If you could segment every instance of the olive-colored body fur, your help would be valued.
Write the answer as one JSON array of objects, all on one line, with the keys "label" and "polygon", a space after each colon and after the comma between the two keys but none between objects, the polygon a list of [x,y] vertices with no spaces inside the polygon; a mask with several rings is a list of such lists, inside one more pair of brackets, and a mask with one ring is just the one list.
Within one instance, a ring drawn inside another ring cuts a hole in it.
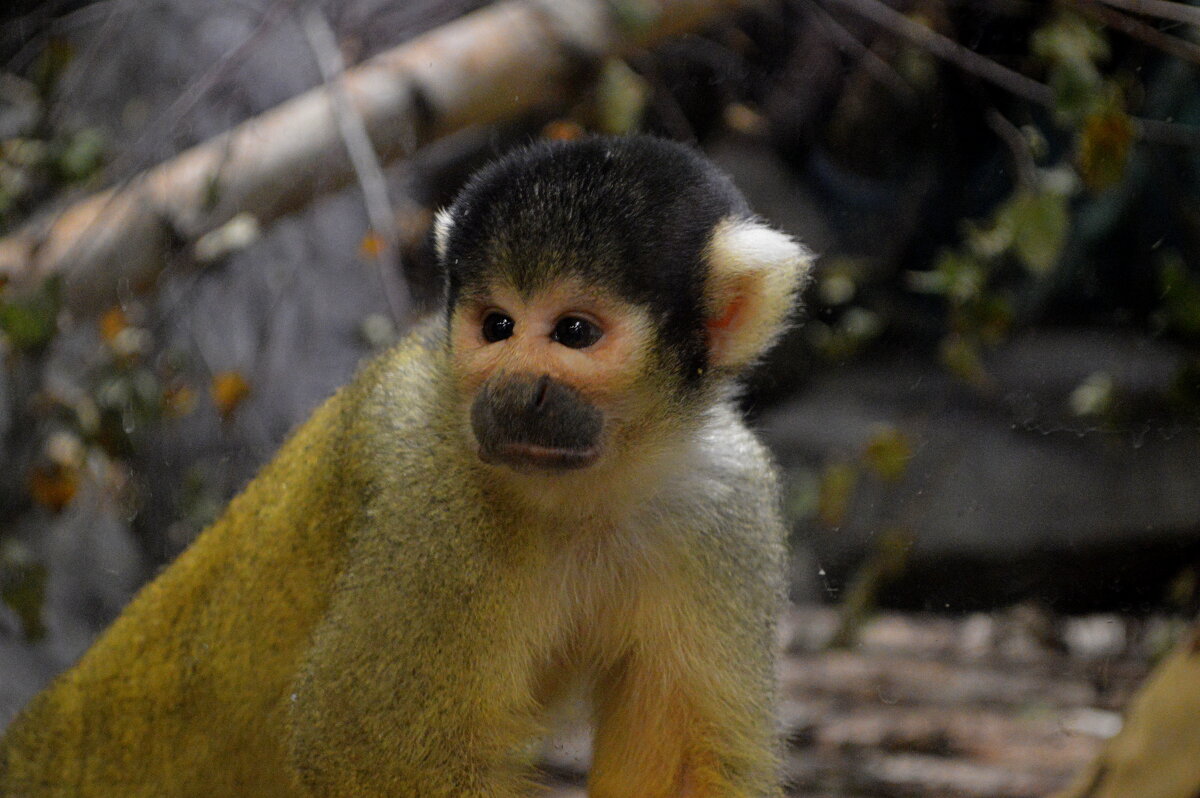
[{"label": "olive-colored body fur", "polygon": [[[481,465],[462,446],[444,395],[444,340],[436,327],[426,327],[373,364],[317,411],[209,530],[139,595],[75,668],[62,675],[18,717],[0,747],[0,794],[8,798],[242,796],[502,796],[522,794],[531,739],[541,731],[542,711],[578,676],[597,693],[599,727],[593,795],[668,795],[681,759],[717,751],[741,773],[691,771],[715,782],[731,777],[767,796],[774,788],[773,741],[771,635],[780,582],[782,536],[772,471],[760,446],[726,407],[718,408],[678,461],[688,463],[619,526],[600,511],[565,508],[559,519],[523,511],[492,491]],[[679,680],[693,680],[701,701],[678,701]],[[634,729],[642,708],[656,726]]]},{"label": "olive-colored body fur", "polygon": [[211,528],[139,595],[85,656],[30,704],[0,743],[0,796],[6,798],[511,798],[532,795],[532,759],[549,709],[573,690],[590,698],[595,736],[587,791],[592,798],[768,798],[779,795],[772,631],[782,592],[783,528],[771,459],[740,419],[733,400],[739,378],[784,330],[811,262],[803,247],[753,216],[731,182],[696,152],[673,142],[635,137],[534,145],[481,169],[435,223],[436,248],[446,276],[446,309],[362,372],[314,414]]}]

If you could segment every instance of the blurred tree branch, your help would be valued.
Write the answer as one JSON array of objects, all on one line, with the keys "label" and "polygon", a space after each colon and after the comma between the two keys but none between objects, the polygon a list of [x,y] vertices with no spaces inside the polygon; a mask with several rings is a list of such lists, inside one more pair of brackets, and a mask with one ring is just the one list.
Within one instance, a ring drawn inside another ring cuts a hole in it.
[{"label": "blurred tree branch", "polygon": [[[112,305],[121,290],[143,288],[154,281],[171,245],[188,244],[245,213],[265,224],[355,180],[355,171],[339,127],[336,103],[327,87],[314,88],[117,186],[80,200],[51,218],[36,220],[0,242],[0,275],[18,287],[36,285],[51,275],[63,274],[65,307],[80,315]],[[383,163],[404,155],[413,144],[418,146],[466,127],[493,123],[530,109],[564,102],[603,57],[619,56],[677,34],[696,29],[724,14],[749,4],[750,0],[647,0],[636,5],[600,0],[509,0],[488,7],[382,53],[339,77],[337,82],[361,120],[375,152]]]},{"label": "blurred tree branch", "polygon": [[[1029,102],[1051,108],[1055,106],[1056,98],[1052,88],[973,51],[963,45],[877,0],[824,0],[825,4],[841,6],[908,40],[940,58]],[[1131,118],[1138,137],[1144,140],[1177,146],[1200,147],[1200,129],[1153,119]],[[1170,12],[1187,21],[1200,20],[1200,9],[1162,0],[1101,0],[1107,5],[1125,7],[1164,18]]]},{"label": "blurred tree branch", "polygon": [[1171,2],[1167,0],[1101,0],[1104,4],[1124,10],[1164,20],[1182,22],[1200,26],[1200,8],[1179,2]]},{"label": "blurred tree branch", "polygon": [[[345,65],[334,33],[320,8],[312,2],[301,13],[303,28],[317,62],[334,108],[339,131],[363,195],[366,212],[374,235],[381,241],[380,251],[374,259],[384,296],[393,320],[401,327],[411,306],[405,287],[394,267],[398,244],[398,230],[382,166],[371,142],[365,123],[339,79],[345,73]],[[415,144],[415,130],[410,128],[401,139],[401,155],[409,155]]]},{"label": "blurred tree branch", "polygon": [[1200,44],[1163,32],[1154,26],[1109,7],[1103,0],[1071,0],[1071,5],[1082,13],[1110,27],[1181,60],[1200,65]]},{"label": "blurred tree branch", "polygon": [[843,7],[910,41],[938,57],[952,63],[967,72],[999,86],[1012,94],[1038,105],[1050,106],[1054,105],[1054,93],[1051,88],[975,52],[877,0],[825,0],[831,4]]}]

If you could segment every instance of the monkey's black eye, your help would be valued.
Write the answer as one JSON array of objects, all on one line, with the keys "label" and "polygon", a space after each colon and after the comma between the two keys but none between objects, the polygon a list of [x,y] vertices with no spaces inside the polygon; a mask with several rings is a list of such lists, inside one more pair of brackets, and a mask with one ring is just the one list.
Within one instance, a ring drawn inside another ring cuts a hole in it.
[{"label": "monkey's black eye", "polygon": [[583,318],[568,316],[558,321],[552,333],[552,340],[570,348],[579,349],[590,346],[600,339],[603,333],[599,327]]},{"label": "monkey's black eye", "polygon": [[485,340],[491,344],[508,338],[513,334],[515,323],[509,316],[496,312],[491,312],[484,318],[482,325],[482,333]]}]

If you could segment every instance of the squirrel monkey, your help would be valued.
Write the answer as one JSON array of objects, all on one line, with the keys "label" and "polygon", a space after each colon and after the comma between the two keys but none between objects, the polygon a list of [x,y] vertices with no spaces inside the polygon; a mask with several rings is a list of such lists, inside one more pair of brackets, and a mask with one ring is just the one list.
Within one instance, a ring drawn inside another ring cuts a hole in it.
[{"label": "squirrel monkey", "polygon": [[532,760],[547,708],[580,685],[592,701],[596,737],[588,791],[593,798],[703,798],[779,795],[772,634],[782,590],[783,537],[774,467],[733,406],[737,379],[783,331],[811,262],[799,244],[757,221],[731,183],[703,158],[679,144],[643,137],[536,144],[483,168],[435,222],[436,247],[447,278],[447,306],[325,403],[188,551],[143,590],[87,653],[23,711],[0,744],[0,795],[8,797],[506,798],[531,794]]}]

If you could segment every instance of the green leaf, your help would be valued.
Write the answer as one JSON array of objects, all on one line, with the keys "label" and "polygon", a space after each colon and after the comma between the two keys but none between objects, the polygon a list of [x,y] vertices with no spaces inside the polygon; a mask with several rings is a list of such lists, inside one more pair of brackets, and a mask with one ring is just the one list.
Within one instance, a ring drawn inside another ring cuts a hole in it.
[{"label": "green leaf", "polygon": [[38,289],[30,294],[0,301],[0,329],[14,346],[24,351],[37,351],[44,347],[56,334],[58,315],[61,303],[61,278],[56,277],[48,280]]},{"label": "green leaf", "polygon": [[639,127],[650,90],[645,80],[620,59],[608,59],[603,66],[597,85],[598,126],[602,132],[612,135],[625,135],[636,131]]},{"label": "green leaf", "polygon": [[1014,250],[1030,273],[1040,276],[1049,273],[1057,263],[1067,240],[1070,224],[1069,201],[1065,195],[1052,191],[1019,191],[1001,212],[1009,214],[1014,233]]},{"label": "green leaf", "polygon": [[834,463],[827,466],[822,474],[818,492],[818,518],[825,526],[833,528],[840,526],[843,522],[858,479],[858,471],[853,464],[846,463]]},{"label": "green leaf", "polygon": [[627,31],[635,34],[647,30],[652,27],[661,14],[661,10],[651,0],[613,0],[611,7],[618,25]]},{"label": "green leaf", "polygon": [[1104,84],[1099,69],[1088,63],[1068,63],[1056,67],[1052,70],[1049,83],[1055,94],[1055,112],[1060,121],[1072,125],[1081,123],[1088,114],[1093,113],[1102,102],[1104,94]]},{"label": "green leaf", "polygon": [[1081,121],[1089,113],[1093,112],[1104,99],[1104,81],[1096,63],[1107,58],[1109,53],[1107,40],[1100,31],[1075,14],[1063,13],[1034,33],[1031,43],[1032,52],[1049,66],[1049,82],[1055,92],[1057,113],[1063,120],[1073,124]]},{"label": "green leaf", "polygon": [[939,359],[942,364],[952,375],[979,390],[985,390],[991,387],[992,380],[984,365],[978,342],[970,338],[955,334],[951,334],[942,341],[939,350]]},{"label": "green leaf", "polygon": [[1181,257],[1177,253],[1165,258],[1160,268],[1160,282],[1164,308],[1169,326],[1174,330],[1190,337],[1200,337],[1200,280],[1191,274]]},{"label": "green leaf", "polygon": [[960,251],[943,251],[935,263],[935,270],[942,275],[945,296],[955,305],[961,305],[977,299],[983,293],[988,277],[988,268],[982,260],[968,253]]},{"label": "green leaf", "polygon": [[78,131],[69,139],[56,160],[57,169],[62,178],[69,182],[79,182],[85,180],[95,174],[103,164],[106,147],[106,141],[102,133],[94,128],[85,128]]},{"label": "green leaf", "polygon": [[1073,63],[1090,63],[1106,59],[1109,53],[1108,41],[1101,32],[1078,15],[1071,13],[1062,13],[1055,17],[1052,21],[1035,32],[1031,40],[1031,48],[1034,55],[1051,64]]},{"label": "green leaf", "polygon": [[913,448],[910,439],[903,432],[891,425],[881,425],[873,433],[864,452],[864,461],[873,471],[885,481],[894,482],[903,477],[913,454]]},{"label": "green leaf", "polygon": [[1117,103],[1103,110],[1090,114],[1084,121],[1080,133],[1078,163],[1081,176],[1088,187],[1094,191],[1099,191],[1119,182],[1124,175],[1135,133],[1134,123]]},{"label": "green leaf", "polygon": [[41,612],[44,604],[47,572],[44,566],[30,560],[26,554],[12,545],[0,552],[0,600],[14,611],[21,623],[23,632],[28,641],[32,642],[44,637],[45,627],[42,621]]}]

